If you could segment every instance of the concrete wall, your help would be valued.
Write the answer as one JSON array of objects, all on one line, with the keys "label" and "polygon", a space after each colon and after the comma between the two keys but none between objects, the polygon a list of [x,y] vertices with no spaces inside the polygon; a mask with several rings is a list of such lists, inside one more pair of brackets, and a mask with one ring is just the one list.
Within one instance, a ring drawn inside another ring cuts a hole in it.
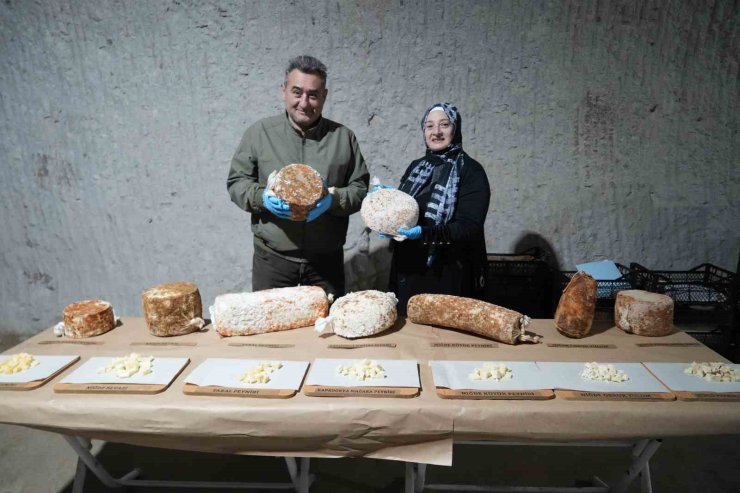
[{"label": "concrete wall", "polygon": [[[328,64],[330,96],[324,113],[355,130],[372,172],[394,185],[408,163],[423,153],[419,119],[430,102],[453,100],[462,112],[465,149],[486,166],[493,191],[486,228],[488,251],[510,252],[532,242],[549,243],[564,269],[576,262],[604,258],[681,270],[706,261],[734,270],[740,245],[740,178],[738,130],[740,15],[737,1],[413,1],[409,0],[305,1],[2,1],[0,9],[0,331],[32,333],[58,320],[65,304],[89,297],[111,300],[119,314],[140,315],[139,294],[146,287],[169,280],[197,281],[207,306],[218,293],[250,288],[251,242],[247,215],[231,204],[224,185],[229,161],[245,127],[281,109],[278,91],[286,60],[295,54],[311,53]],[[349,282],[353,288],[384,285],[388,256],[383,242],[363,235],[361,221],[355,216],[346,247]]]}]

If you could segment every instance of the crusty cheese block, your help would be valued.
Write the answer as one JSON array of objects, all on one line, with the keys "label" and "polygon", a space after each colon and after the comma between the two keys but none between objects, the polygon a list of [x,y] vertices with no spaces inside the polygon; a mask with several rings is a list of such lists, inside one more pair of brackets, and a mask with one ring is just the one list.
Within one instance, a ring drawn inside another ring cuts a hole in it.
[{"label": "crusty cheese block", "polygon": [[410,228],[416,225],[418,221],[419,210],[417,201],[406,193],[396,189],[381,189],[367,195],[362,203],[360,212],[365,225],[373,231],[393,236],[398,235],[398,228]]},{"label": "crusty cheese block", "polygon": [[64,308],[63,313],[64,335],[71,338],[83,338],[95,336],[108,332],[115,327],[115,318],[111,304],[105,301],[99,300],[84,300],[70,304]]},{"label": "crusty cheese block", "polygon": [[615,304],[615,322],[616,326],[628,333],[632,333],[643,336],[664,336],[670,334],[673,329],[673,318],[674,302],[669,296],[640,290],[625,290],[617,293]]},{"label": "crusty cheese block", "polygon": [[150,332],[156,336],[174,336],[186,334],[200,330],[203,326],[201,297],[197,285],[187,282],[177,282],[157,285],[144,291],[142,295],[142,303],[145,321]]},{"label": "crusty cheese block", "polygon": [[270,177],[267,188],[273,192],[276,196],[284,200],[290,206],[291,214],[291,220],[298,221],[304,221],[308,213],[322,197],[326,195],[328,191],[319,173],[307,164],[289,164]]},{"label": "crusty cheese block", "polygon": [[252,292],[226,294],[217,296],[211,311],[212,322],[219,334],[223,336],[250,335],[292,329],[314,325],[316,320],[327,315],[329,307],[328,299],[323,289],[316,286],[297,286],[299,287],[278,288]]},{"label": "crusty cheese block", "polygon": [[525,329],[528,325],[530,320],[527,316],[515,311],[476,299],[440,294],[419,294],[411,297],[408,302],[407,309],[408,318],[414,323],[428,325],[434,325],[462,330],[493,339],[508,344],[515,344],[520,341],[529,340],[539,342],[538,338],[527,335]]},{"label": "crusty cheese block", "polygon": [[325,328],[330,328],[335,334],[351,339],[365,337],[380,333],[391,327],[397,319],[397,312],[396,308],[397,300],[393,293],[386,293],[375,290],[367,290],[350,293],[336,300],[331,307],[329,316],[316,321],[316,328],[319,332]]},{"label": "crusty cheese block", "polygon": [[597,283],[593,277],[583,272],[578,272],[572,278],[562,293],[556,311],[554,319],[557,330],[568,337],[581,338],[589,334],[594,319],[597,296]]}]

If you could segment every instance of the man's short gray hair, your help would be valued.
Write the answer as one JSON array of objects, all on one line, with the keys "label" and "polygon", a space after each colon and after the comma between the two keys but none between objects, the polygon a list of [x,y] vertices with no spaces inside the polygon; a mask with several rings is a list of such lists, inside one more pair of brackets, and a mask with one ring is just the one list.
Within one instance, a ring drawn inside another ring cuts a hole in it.
[{"label": "man's short gray hair", "polygon": [[312,74],[319,76],[325,84],[327,77],[327,68],[321,61],[316,58],[309,55],[302,55],[294,58],[289,61],[285,74],[284,84],[287,84],[288,75],[292,70],[296,69],[303,73]]}]

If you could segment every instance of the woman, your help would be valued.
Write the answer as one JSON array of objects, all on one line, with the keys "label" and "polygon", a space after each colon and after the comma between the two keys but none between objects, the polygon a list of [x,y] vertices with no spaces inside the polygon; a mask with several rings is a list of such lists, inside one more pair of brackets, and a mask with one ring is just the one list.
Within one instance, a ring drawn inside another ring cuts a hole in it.
[{"label": "woman", "polygon": [[426,293],[447,294],[480,298],[485,284],[486,251],[484,232],[484,224],[490,199],[490,188],[484,168],[462,150],[461,118],[456,107],[448,103],[437,103],[427,110],[421,123],[426,149],[425,156],[412,162],[401,179],[399,189],[409,194],[417,200],[419,207],[419,223],[411,228],[397,231],[407,240],[395,242],[391,270],[390,289],[397,295],[399,312],[405,315],[408,299],[415,294]]}]

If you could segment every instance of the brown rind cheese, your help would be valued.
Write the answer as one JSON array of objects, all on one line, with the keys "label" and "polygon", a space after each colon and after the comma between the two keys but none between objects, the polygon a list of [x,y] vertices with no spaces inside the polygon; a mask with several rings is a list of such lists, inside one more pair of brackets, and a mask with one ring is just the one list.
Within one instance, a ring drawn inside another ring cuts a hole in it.
[{"label": "brown rind cheese", "polygon": [[202,317],[202,305],[200,293],[196,285],[188,282],[177,282],[157,285],[144,291],[142,295],[142,305],[146,324],[151,334],[162,337],[182,335],[200,330],[204,324]]},{"label": "brown rind cheese", "polygon": [[673,318],[674,302],[669,296],[640,290],[625,290],[617,293],[615,304],[615,325],[626,332],[644,336],[664,336],[670,334],[673,330]]},{"label": "brown rind cheese", "polygon": [[557,330],[561,333],[572,338],[581,338],[589,334],[594,320],[597,295],[597,284],[594,278],[583,272],[578,272],[572,278],[562,293],[556,311],[554,320]]},{"label": "brown rind cheese", "polygon": [[111,304],[105,301],[99,300],[83,300],[71,304],[64,308],[63,312],[64,332],[64,336],[72,338],[83,338],[96,336],[107,332],[115,327],[115,318]]},{"label": "brown rind cheese", "polygon": [[315,206],[316,202],[328,193],[320,174],[310,166],[298,163],[286,166],[277,172],[270,184],[271,191],[277,196],[289,204],[291,212],[291,220],[298,221],[304,221],[309,211]]},{"label": "brown rind cheese", "polygon": [[457,329],[490,338],[506,344],[515,344],[521,340],[530,319],[518,312],[476,299],[448,295],[434,294],[419,294],[411,297],[408,302],[407,313],[409,320],[417,324],[442,326]]},{"label": "brown rind cheese", "polygon": [[374,231],[393,236],[398,235],[398,228],[411,228],[417,224],[419,211],[418,204],[414,198],[402,191],[395,189],[382,189],[375,192],[370,193],[363,199],[360,212],[361,216],[367,227]]}]

